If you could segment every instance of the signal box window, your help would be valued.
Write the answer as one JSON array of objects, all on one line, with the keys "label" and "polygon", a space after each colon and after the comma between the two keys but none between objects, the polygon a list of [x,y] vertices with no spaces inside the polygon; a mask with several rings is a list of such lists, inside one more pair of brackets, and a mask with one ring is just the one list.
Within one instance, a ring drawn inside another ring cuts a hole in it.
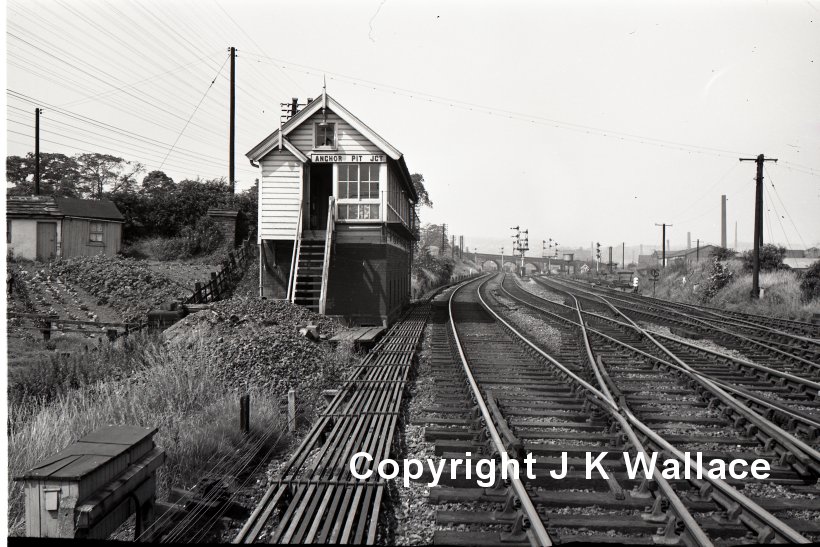
[{"label": "signal box window", "polygon": [[326,124],[316,123],[315,126],[315,149],[335,149],[336,147],[335,123],[324,123]]},{"label": "signal box window", "polygon": [[338,215],[340,220],[380,220],[379,180],[380,172],[380,164],[340,164],[338,174],[339,186],[338,190],[339,204]]},{"label": "signal box window", "polygon": [[103,223],[99,222],[91,222],[90,225],[89,241],[94,242],[103,242]]}]

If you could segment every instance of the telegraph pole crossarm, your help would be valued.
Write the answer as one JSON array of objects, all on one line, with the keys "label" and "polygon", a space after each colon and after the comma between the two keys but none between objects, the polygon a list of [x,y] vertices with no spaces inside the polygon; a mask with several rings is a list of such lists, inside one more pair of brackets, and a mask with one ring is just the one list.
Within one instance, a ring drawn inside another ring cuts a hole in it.
[{"label": "telegraph pole crossarm", "polygon": [[763,167],[765,161],[772,161],[777,162],[778,160],[774,158],[765,158],[764,154],[760,154],[755,158],[739,158],[739,161],[755,161],[757,165],[756,180],[755,207],[754,236],[753,261],[753,285],[751,294],[752,298],[759,298],[760,294],[759,279],[760,253],[760,249],[763,243]]}]

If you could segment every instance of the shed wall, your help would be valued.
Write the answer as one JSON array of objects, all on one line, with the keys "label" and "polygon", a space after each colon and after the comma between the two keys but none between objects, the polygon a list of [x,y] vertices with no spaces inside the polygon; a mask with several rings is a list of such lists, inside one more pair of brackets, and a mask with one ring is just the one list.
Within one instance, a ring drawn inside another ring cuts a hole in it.
[{"label": "shed wall", "polygon": [[37,222],[52,222],[57,224],[57,256],[61,256],[62,227],[61,219],[57,218],[27,219],[21,219],[13,218],[7,220],[11,221],[11,231],[12,239],[8,246],[14,257],[30,260],[36,260],[37,232]]},{"label": "shed wall", "polygon": [[[97,221],[82,219],[64,218],[63,223],[63,257],[83,256],[91,256],[101,254],[108,256],[113,256],[121,250],[121,240],[122,224],[113,222]],[[89,241],[90,222],[103,222],[103,244]]]}]

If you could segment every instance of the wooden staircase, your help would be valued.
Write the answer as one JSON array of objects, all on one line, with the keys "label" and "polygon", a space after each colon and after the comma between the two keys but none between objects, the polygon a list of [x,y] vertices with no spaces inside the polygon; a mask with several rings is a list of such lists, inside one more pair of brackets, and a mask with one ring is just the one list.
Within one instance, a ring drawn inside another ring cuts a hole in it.
[{"label": "wooden staircase", "polygon": [[325,239],[303,237],[300,243],[293,299],[294,303],[306,307],[315,312],[319,313],[325,255]]}]

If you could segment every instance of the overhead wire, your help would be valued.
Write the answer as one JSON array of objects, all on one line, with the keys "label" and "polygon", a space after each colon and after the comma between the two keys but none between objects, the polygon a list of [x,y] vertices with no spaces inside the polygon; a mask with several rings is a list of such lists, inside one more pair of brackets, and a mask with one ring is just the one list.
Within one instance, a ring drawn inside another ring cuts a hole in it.
[{"label": "overhead wire", "polygon": [[[772,193],[769,191],[768,186],[764,184],[764,188],[768,197],[768,201],[771,206],[781,228],[788,249],[792,249],[792,246],[790,242],[781,218],[781,216],[772,197]],[[773,243],[773,236],[771,233],[771,227],[770,229],[770,237]],[[769,219],[769,225],[771,222]]]},{"label": "overhead wire", "polygon": [[782,208],[784,212],[795,231],[804,248],[808,248],[805,241],[802,236],[801,231],[797,227],[784,201],[781,197],[774,182],[764,162],[764,170],[767,178],[774,192],[774,194],[780,202]]},{"label": "overhead wire", "polygon": [[[35,99],[25,96],[22,100],[38,106],[44,106],[48,110],[90,125],[131,139],[135,141],[143,143],[162,150],[148,150],[152,153],[160,154],[168,149],[168,143],[119,129],[94,119],[88,118]],[[212,158],[198,152],[177,147],[186,158],[190,158],[192,164],[201,163],[209,163],[216,167],[224,165]],[[55,120],[59,123],[113,140],[118,140],[72,124]],[[9,105],[9,108],[28,113],[25,109]],[[15,91],[7,90],[11,93],[13,98],[17,98]],[[246,173],[255,173],[255,171],[243,168]]]},{"label": "overhead wire", "polygon": [[219,74],[223,69],[229,58],[229,55],[220,67],[216,74],[206,89],[201,98],[178,135],[176,139],[169,149],[168,152],[160,165],[161,170],[169,155],[173,152],[174,148],[179,141],[194,115],[195,115],[210,90],[215,82]]}]

